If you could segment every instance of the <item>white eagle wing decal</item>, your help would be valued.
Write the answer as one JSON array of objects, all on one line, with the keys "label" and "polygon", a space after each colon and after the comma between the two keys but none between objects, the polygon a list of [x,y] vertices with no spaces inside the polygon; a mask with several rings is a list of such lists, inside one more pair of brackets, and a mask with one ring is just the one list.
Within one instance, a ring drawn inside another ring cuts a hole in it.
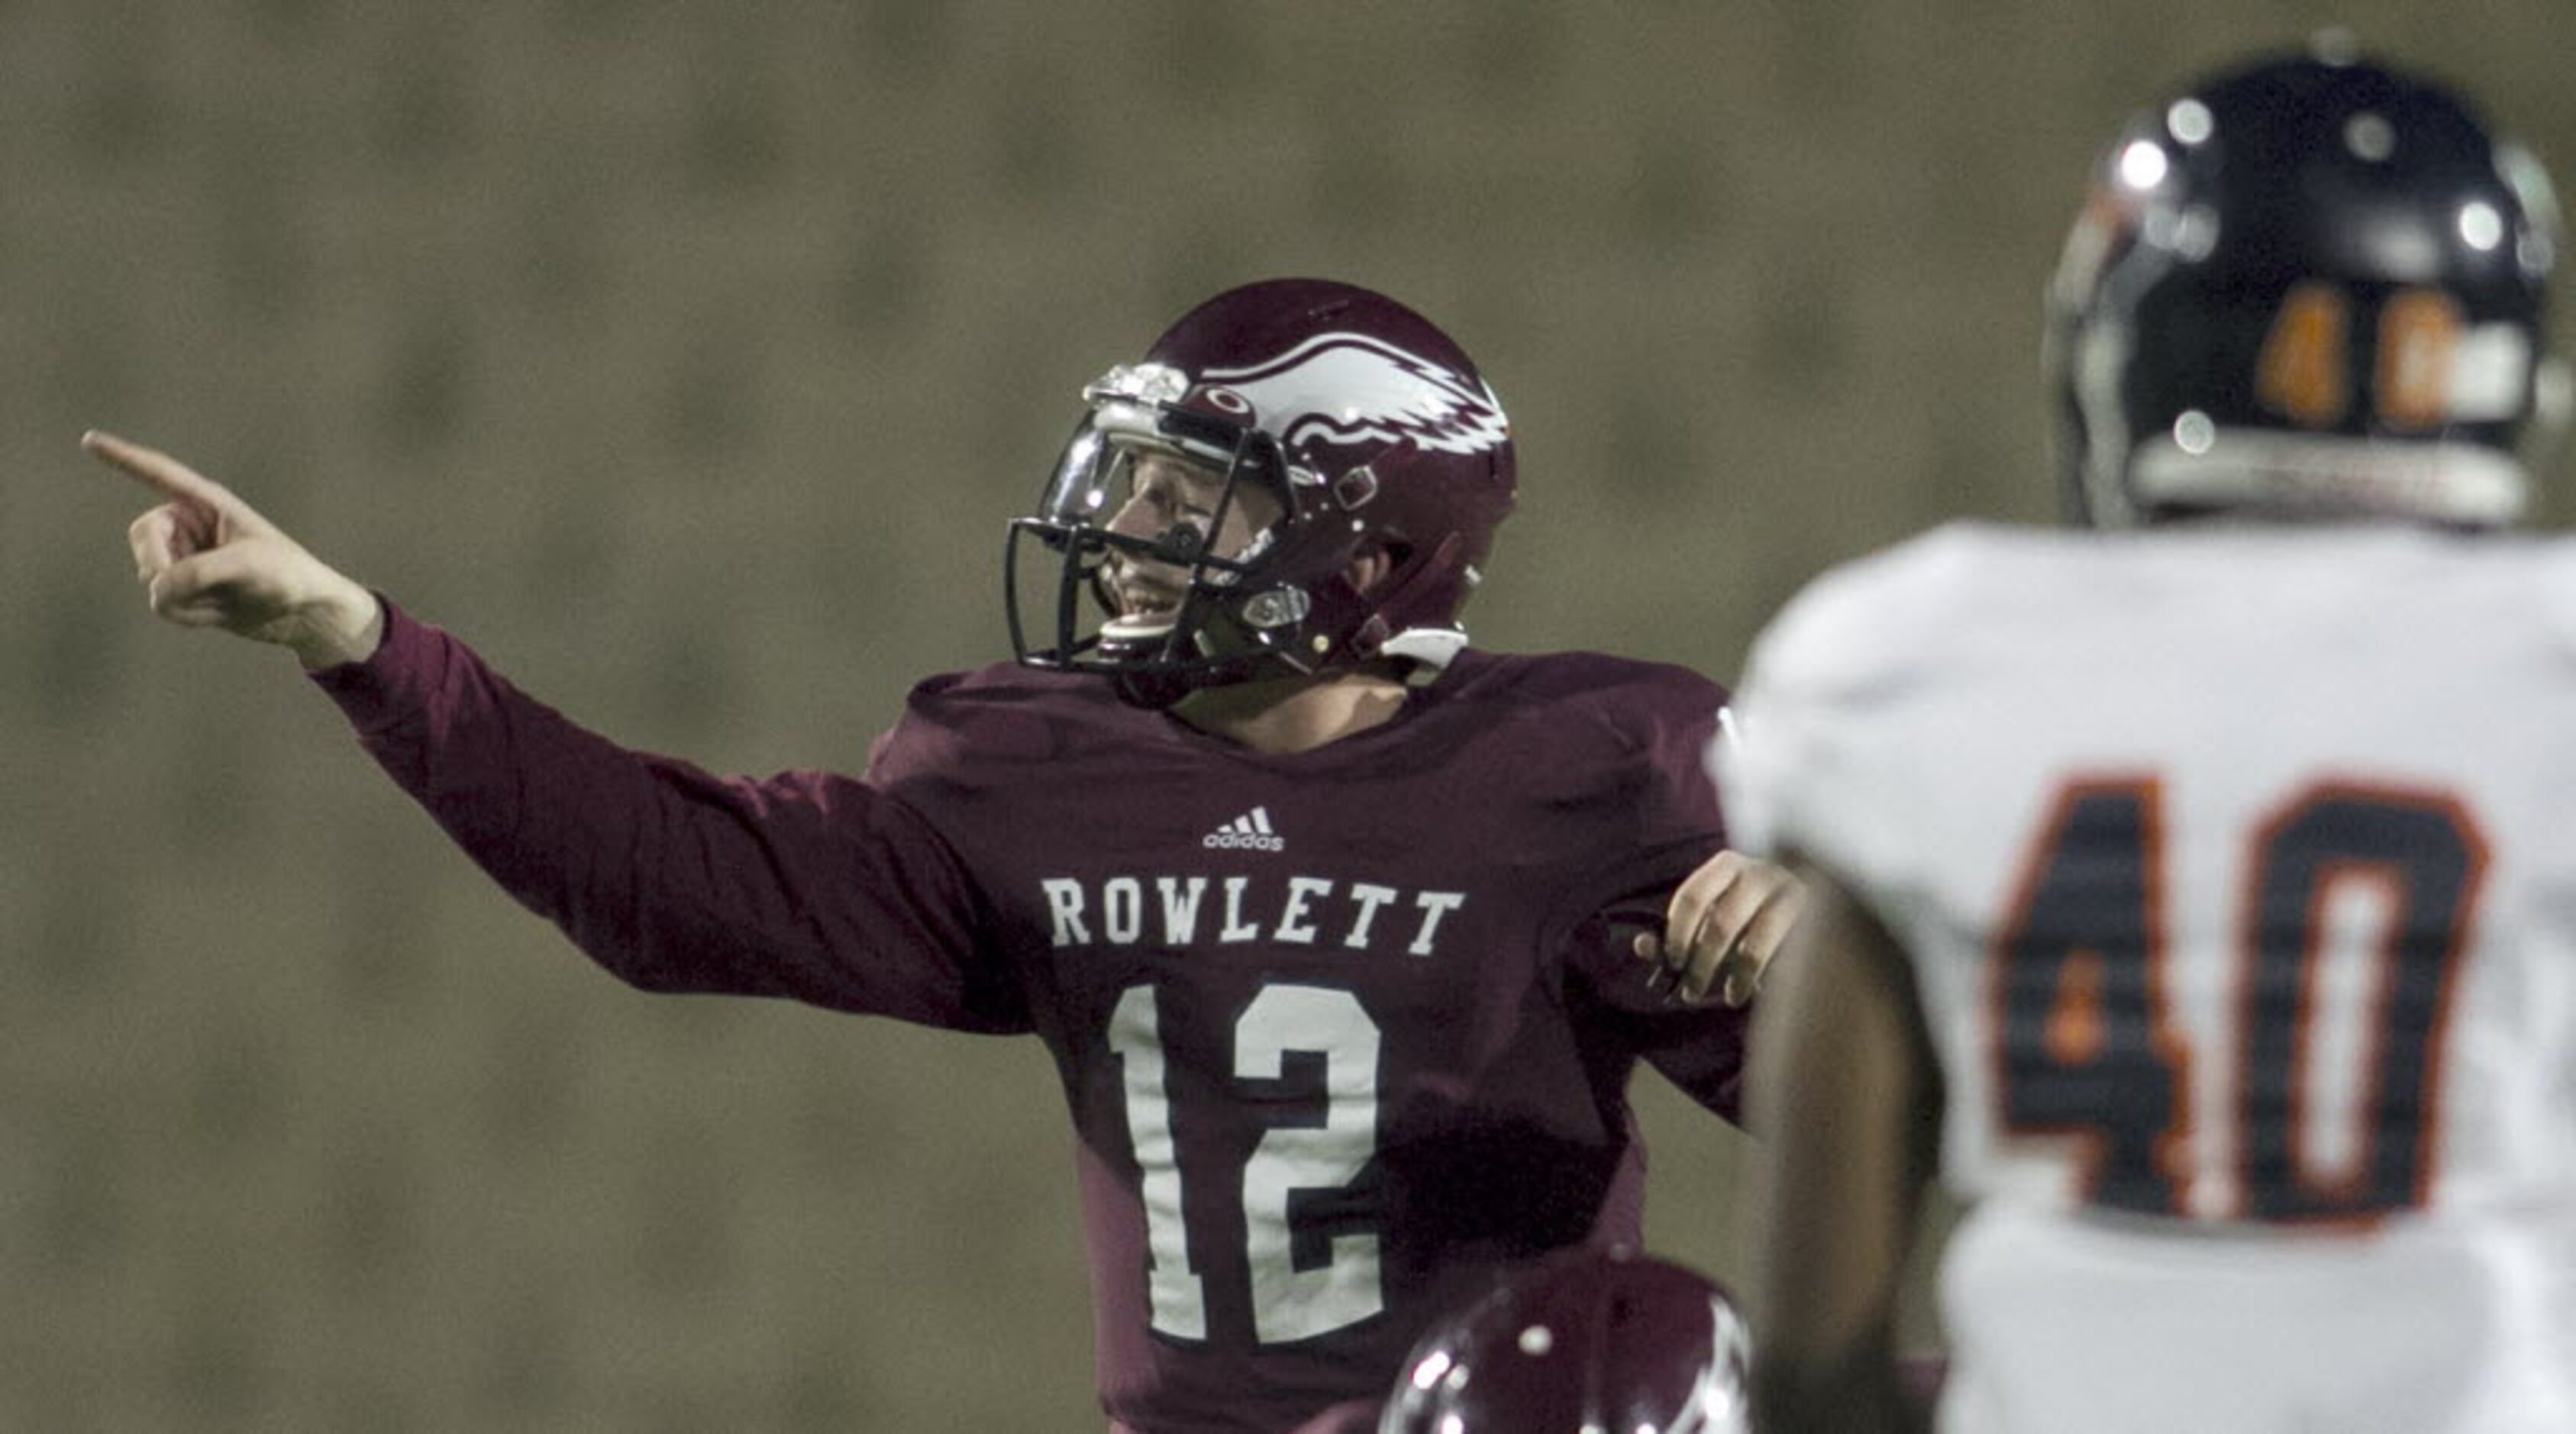
[{"label": "white eagle wing decal", "polygon": [[1230,388],[1250,401],[1266,422],[1271,415],[1297,414],[1278,435],[1291,448],[1317,441],[1339,445],[1408,441],[1422,449],[1464,454],[1493,450],[1509,438],[1508,422],[1490,388],[1442,366],[1363,334],[1340,332],[1318,335],[1269,361],[1242,369],[1212,369],[1201,375],[1205,382]]}]

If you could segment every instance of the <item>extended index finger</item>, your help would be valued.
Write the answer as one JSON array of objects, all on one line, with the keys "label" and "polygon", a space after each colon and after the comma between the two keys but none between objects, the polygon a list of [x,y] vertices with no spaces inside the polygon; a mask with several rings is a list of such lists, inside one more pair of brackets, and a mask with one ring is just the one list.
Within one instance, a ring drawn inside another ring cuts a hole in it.
[{"label": "extended index finger", "polygon": [[248,516],[248,509],[229,490],[160,450],[140,445],[98,429],[83,434],[81,444],[86,451],[132,476],[166,498],[198,504],[232,516]]}]

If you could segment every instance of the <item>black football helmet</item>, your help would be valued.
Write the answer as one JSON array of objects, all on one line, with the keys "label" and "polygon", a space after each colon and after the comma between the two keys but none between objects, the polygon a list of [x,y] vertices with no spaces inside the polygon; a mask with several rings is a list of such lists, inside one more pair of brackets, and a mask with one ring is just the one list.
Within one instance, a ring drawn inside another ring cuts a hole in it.
[{"label": "black football helmet", "polygon": [[1573,1434],[1577,1431],[1615,1431],[1619,1434],[1745,1434],[1748,1428],[1751,1344],[1743,1321],[1725,1290],[1687,1268],[1621,1248],[1578,1247],[1546,1257],[1513,1276],[1492,1293],[1433,1327],[1416,1343],[1381,1414],[1378,1434]]},{"label": "black football helmet", "polygon": [[2565,375],[2546,352],[2544,291],[2561,239],[2548,179],[2527,152],[2493,134],[2460,95],[2429,78],[2361,59],[2331,38],[2308,54],[2259,60],[2218,74],[2133,118],[2105,153],[2050,290],[2046,369],[2059,406],[2059,472],[2072,517],[2103,527],[2215,512],[2258,516],[2395,516],[2470,527],[2512,523],[2528,506],[2527,466],[2565,403]]},{"label": "black football helmet", "polygon": [[[1363,288],[1310,278],[1254,282],[1219,295],[1182,316],[1134,365],[1119,365],[1083,390],[1086,409],[1033,513],[1010,524],[1005,597],[1016,657],[1031,666],[1108,674],[1132,702],[1162,707],[1199,688],[1265,676],[1340,671],[1377,658],[1406,658],[1433,672],[1465,641],[1458,617],[1515,494],[1514,453],[1506,415],[1470,360],[1446,334],[1406,306]],[[1181,508],[1140,504],[1140,484],[1157,460],[1186,462],[1205,483],[1204,497]],[[1349,577],[1355,556],[1382,554],[1385,571],[1363,591]]]}]

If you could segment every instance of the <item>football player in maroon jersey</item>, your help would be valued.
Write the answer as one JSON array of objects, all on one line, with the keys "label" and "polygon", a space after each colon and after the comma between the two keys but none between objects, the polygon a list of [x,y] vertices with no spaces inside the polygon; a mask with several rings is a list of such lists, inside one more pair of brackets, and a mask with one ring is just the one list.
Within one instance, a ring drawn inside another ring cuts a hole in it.
[{"label": "football player in maroon jersey", "polygon": [[1035,1034],[1053,1053],[1076,1128],[1103,1409],[1120,1430],[1363,1427],[1408,1349],[1437,1315],[1550,1250],[1639,1239],[1642,1163],[1625,1085],[1642,1058],[1720,1114],[1734,1115],[1747,994],[1802,898],[1780,869],[1728,853],[1706,758],[1725,693],[1685,670],[1585,653],[1514,657],[1469,647],[1457,619],[1515,491],[1512,437],[1494,393],[1444,332],[1385,296],[1334,282],[1279,279],[1219,294],[1085,390],[1084,416],[1032,514],[1013,522],[1005,588],[1017,660],[924,680],[860,773],[727,777],[611,743],[520,693],[461,643],[323,564],[231,493],[165,455],[99,434],[86,447],[160,493],[129,534],[155,612],[292,648],[380,763],[488,873],[616,975],[644,989],[770,995],[962,1031]]}]

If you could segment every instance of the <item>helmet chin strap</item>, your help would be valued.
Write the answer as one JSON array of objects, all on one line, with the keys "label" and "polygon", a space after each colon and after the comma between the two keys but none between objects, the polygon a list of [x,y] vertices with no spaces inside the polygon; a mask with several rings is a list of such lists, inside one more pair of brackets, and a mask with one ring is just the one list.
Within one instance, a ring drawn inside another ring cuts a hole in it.
[{"label": "helmet chin strap", "polygon": [[1349,656],[1362,661],[1382,655],[1407,655],[1388,652],[1389,645],[1402,636],[1387,623],[1382,613],[1400,607],[1404,600],[1434,583],[1446,579],[1456,570],[1464,538],[1452,532],[1431,552],[1394,577],[1392,584],[1372,593],[1361,594],[1373,611],[1348,643]]},{"label": "helmet chin strap", "polygon": [[1155,711],[1167,710],[1202,685],[1173,674],[1127,671],[1114,674],[1114,688],[1121,700],[1133,706]]},{"label": "helmet chin strap", "polygon": [[1227,630],[1241,621],[1221,603],[1205,603],[1195,622],[1184,621],[1191,609],[1205,601],[1194,597],[1164,627],[1160,641],[1169,656],[1178,636],[1191,650],[1157,669],[1119,671],[1113,675],[1117,694],[1129,704],[1162,711],[1197,691],[1278,676],[1302,675],[1300,670],[1281,653],[1258,644],[1227,640]]}]

